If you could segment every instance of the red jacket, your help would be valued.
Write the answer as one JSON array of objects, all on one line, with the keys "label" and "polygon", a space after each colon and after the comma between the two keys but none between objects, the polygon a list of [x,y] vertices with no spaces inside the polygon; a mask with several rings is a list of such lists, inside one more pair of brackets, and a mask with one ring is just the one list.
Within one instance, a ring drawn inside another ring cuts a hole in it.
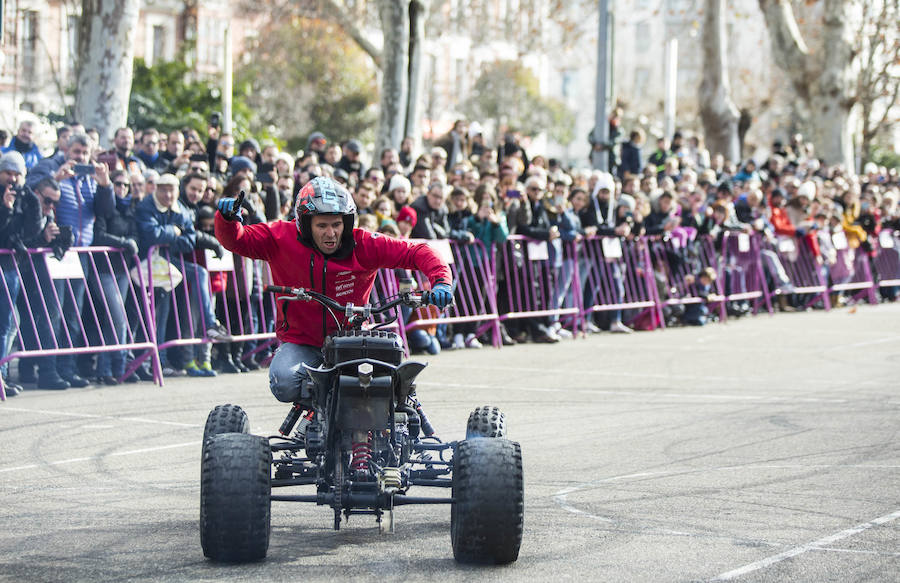
[{"label": "red jacket", "polygon": [[[277,221],[246,226],[238,222],[226,221],[217,211],[215,221],[215,235],[226,249],[243,256],[267,261],[271,269],[273,284],[283,286],[300,287],[321,292],[341,303],[351,302],[360,305],[367,303],[378,270],[382,268],[416,269],[424,273],[433,285],[452,282],[450,267],[427,244],[415,244],[354,228],[352,236],[355,246],[349,256],[340,259],[328,258],[299,240],[296,223],[286,221]],[[337,325],[323,307],[315,302],[287,302],[286,325],[284,321],[285,315],[279,306],[276,324],[276,335],[280,341],[322,347],[326,335],[336,330]]]}]

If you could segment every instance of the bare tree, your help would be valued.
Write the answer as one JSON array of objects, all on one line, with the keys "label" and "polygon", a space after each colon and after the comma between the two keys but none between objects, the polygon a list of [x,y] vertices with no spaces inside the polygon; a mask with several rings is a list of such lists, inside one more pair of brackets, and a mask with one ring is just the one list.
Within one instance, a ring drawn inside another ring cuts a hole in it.
[{"label": "bare tree", "polygon": [[862,7],[862,25],[857,31],[855,44],[859,49],[860,69],[856,87],[856,95],[860,110],[860,120],[862,137],[860,150],[863,162],[867,162],[873,143],[880,134],[887,131],[897,122],[896,109],[900,101],[900,31],[897,24],[900,19],[900,0],[882,0],[875,2],[863,2]]},{"label": "bare tree", "polygon": [[699,90],[699,106],[707,146],[711,154],[721,153],[727,159],[738,163],[741,157],[738,127],[740,114],[731,97],[731,90],[728,72],[727,53],[727,40],[725,30],[725,0],[706,0],[702,38],[702,45],[704,65],[703,70],[703,77]]},{"label": "bare tree", "polygon": [[79,31],[79,56],[75,110],[76,119],[86,126],[97,128],[103,144],[109,144],[116,129],[126,124],[133,72],[134,36],[141,4],[139,0],[83,0]]},{"label": "bare tree", "polygon": [[852,26],[851,11],[856,0],[824,0],[824,11],[821,29],[821,51],[810,51],[798,27],[790,0],[758,0],[766,21],[775,62],[789,77],[798,97],[804,101],[811,113],[811,137],[819,155],[830,163],[841,163],[848,168],[853,168],[853,146],[851,136],[850,114],[854,103],[854,49],[852,45]]}]

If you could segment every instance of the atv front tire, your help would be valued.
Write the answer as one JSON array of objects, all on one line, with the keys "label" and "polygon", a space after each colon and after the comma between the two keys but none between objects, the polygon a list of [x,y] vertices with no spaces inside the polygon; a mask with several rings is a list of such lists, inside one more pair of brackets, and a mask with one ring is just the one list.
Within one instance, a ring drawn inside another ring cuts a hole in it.
[{"label": "atv front tire", "polygon": [[227,433],[249,433],[249,421],[246,412],[239,406],[231,404],[225,404],[217,406],[210,411],[204,429],[202,450],[205,455],[206,443],[212,436]]},{"label": "atv front tire", "polygon": [[239,433],[226,433],[213,436],[207,441],[201,466],[200,537],[204,555],[214,560],[226,562],[245,562],[263,559],[266,555],[270,538],[271,488],[271,472],[272,456],[268,440],[257,436]]},{"label": "atv front tire", "polygon": [[459,442],[453,457],[451,524],[451,539],[455,559],[462,563],[507,564],[517,559],[522,539],[524,518],[524,484],[521,446],[517,443],[501,438],[478,438]]},{"label": "atv front tire", "polygon": [[505,415],[495,406],[482,406],[476,408],[469,416],[467,421],[466,436],[466,440],[478,437],[500,438],[505,437],[507,432]]}]

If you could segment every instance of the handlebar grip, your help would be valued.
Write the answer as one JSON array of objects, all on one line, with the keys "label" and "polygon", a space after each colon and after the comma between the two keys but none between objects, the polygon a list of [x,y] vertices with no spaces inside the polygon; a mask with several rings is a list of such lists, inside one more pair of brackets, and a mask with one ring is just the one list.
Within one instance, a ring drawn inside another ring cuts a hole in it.
[{"label": "handlebar grip", "polygon": [[285,286],[281,286],[269,285],[266,286],[264,291],[268,293],[292,293],[292,288]]}]

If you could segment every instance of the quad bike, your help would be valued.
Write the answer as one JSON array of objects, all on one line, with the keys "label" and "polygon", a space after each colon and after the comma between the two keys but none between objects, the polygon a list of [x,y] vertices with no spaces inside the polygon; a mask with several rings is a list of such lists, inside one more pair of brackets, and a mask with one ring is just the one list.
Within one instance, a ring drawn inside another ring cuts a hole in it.
[{"label": "quad bike", "polygon": [[[380,328],[393,322],[393,318],[366,330],[363,323],[402,304],[414,309],[428,303],[428,292],[418,293],[405,288],[399,295],[372,306],[343,305],[322,294],[307,289],[270,286],[266,290],[280,294],[279,301],[315,301],[324,306],[338,324],[338,331],[327,337],[323,348],[324,364],[316,369],[305,365],[312,381],[303,387],[300,402],[294,404],[276,436],[264,437],[249,434],[248,416],[239,406],[228,404],[215,407],[206,419],[202,449],[200,535],[204,555],[217,561],[240,562],[264,559],[269,548],[271,501],[311,502],[332,508],[334,530],[352,515],[374,515],[381,531],[394,532],[393,508],[409,504],[451,504],[450,535],[455,560],[467,563],[508,563],[517,560],[523,532],[524,500],[523,464],[520,444],[506,439],[506,418],[497,407],[477,407],[468,418],[465,440],[446,443],[437,438],[416,396],[415,380],[426,364],[404,360],[403,342],[396,333]],[[414,485],[449,489],[451,496],[414,496],[409,493]],[[315,486],[315,493],[280,493],[299,486]]]}]

